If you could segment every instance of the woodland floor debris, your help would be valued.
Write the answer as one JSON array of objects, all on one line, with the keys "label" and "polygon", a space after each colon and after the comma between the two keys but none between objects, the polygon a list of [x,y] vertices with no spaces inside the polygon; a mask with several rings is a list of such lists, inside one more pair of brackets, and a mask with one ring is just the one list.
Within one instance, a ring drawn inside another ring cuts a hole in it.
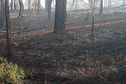
[{"label": "woodland floor debris", "polygon": [[[27,68],[30,69],[34,67],[35,73],[36,74],[47,74],[52,75],[56,77],[62,77],[70,79],[77,82],[82,82],[76,80],[84,80],[91,79],[91,80],[95,79],[113,82],[124,82],[125,84],[126,76],[126,30],[125,26],[126,26],[125,22],[121,22],[123,23],[114,24],[107,26],[100,26],[95,28],[94,31],[94,46],[92,49],[91,43],[90,28],[80,29],[70,29],[66,30],[66,33],[64,33],[63,37],[59,39],[56,39],[54,34],[50,33],[45,36],[37,34],[32,34],[28,36],[27,35],[23,35],[22,37],[17,36],[16,38],[12,38],[11,42],[12,42],[13,51],[14,55],[15,63],[19,64],[19,65]],[[5,40],[1,38],[0,41],[1,42],[0,46],[4,48],[5,42]],[[2,52],[5,50],[1,50],[0,52]],[[28,33],[32,33],[34,32],[30,32]]]}]

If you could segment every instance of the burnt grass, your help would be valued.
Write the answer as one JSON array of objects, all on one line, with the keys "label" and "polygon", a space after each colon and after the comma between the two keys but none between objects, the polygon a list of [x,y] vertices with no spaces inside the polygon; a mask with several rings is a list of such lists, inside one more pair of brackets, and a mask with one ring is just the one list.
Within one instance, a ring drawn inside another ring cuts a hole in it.
[{"label": "burnt grass", "polygon": [[[13,51],[14,52],[15,60],[14,62],[18,64],[23,67],[30,69],[34,69],[35,78],[40,78],[40,80],[42,75],[39,74],[46,74],[51,77],[55,79],[50,81],[55,81],[59,82],[56,84],[60,84],[62,82],[70,81],[69,82],[65,84],[73,84],[73,82],[77,84],[117,84],[115,83],[125,84],[126,80],[126,27],[125,29],[126,23],[120,23],[118,24],[114,24],[106,26],[100,26],[94,29],[93,44],[93,48],[92,46],[90,28],[80,29],[72,29],[66,30],[64,34],[60,36],[56,37],[57,36],[51,33],[45,36],[37,35],[20,38],[16,38],[13,42],[13,43],[15,47]],[[16,43],[17,45],[14,44]]]},{"label": "burnt grass", "polygon": [[[26,34],[28,33],[32,33],[32,32],[22,33],[23,32],[33,28],[33,32],[35,32],[34,30],[40,29],[44,28],[45,25],[52,26],[54,18],[52,16],[52,21],[48,22],[46,16],[25,17],[24,15],[24,18],[19,20],[15,18],[11,19],[12,32],[22,32],[18,34],[15,34],[13,39],[13,33],[12,35],[11,46],[13,50],[13,54],[12,61],[17,64],[29,70],[30,74],[29,72],[30,77],[34,78],[34,83],[33,81],[27,84],[40,84],[37,82],[41,81],[41,84],[45,81],[45,75],[49,76],[48,77],[48,84],[62,84],[60,83],[69,84],[121,84],[125,84],[126,80],[126,24],[125,22],[103,26],[97,26],[94,30],[93,42],[93,46],[92,48],[91,36],[91,32],[90,28],[70,29],[64,31],[66,32],[62,35],[57,37],[52,33],[51,33],[47,35],[32,35],[35,33],[28,35]],[[86,16],[84,14],[83,16],[78,13],[79,15],[74,14],[68,15],[68,20],[66,24],[72,26],[77,25],[90,24],[91,22],[91,18],[89,14],[90,19],[86,22],[85,21]],[[118,21],[126,18],[125,15],[111,14],[110,15],[96,16],[95,19],[95,23],[98,23],[114,21]],[[0,56],[4,51],[4,54],[6,49],[5,36],[1,36],[3,37],[0,37]]]}]

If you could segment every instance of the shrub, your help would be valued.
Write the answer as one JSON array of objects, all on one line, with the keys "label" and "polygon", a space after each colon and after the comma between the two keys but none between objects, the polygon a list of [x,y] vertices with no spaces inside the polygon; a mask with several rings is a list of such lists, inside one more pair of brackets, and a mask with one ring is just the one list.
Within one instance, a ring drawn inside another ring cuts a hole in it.
[{"label": "shrub", "polygon": [[2,83],[3,84],[7,84],[5,83],[9,84],[7,83],[15,84],[22,80],[26,75],[24,69],[20,67],[16,64],[14,64],[10,62],[9,62],[5,59],[1,57],[0,60],[0,84]]}]

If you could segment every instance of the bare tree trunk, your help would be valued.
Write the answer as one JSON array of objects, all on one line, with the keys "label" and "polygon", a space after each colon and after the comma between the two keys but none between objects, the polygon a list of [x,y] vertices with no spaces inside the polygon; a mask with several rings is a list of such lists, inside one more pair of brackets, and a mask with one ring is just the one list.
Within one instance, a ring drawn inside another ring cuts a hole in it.
[{"label": "bare tree trunk", "polygon": [[45,10],[47,13],[48,9],[48,0],[45,0]]},{"label": "bare tree trunk", "polygon": [[50,20],[51,14],[51,10],[52,0],[48,0],[48,20]]},{"label": "bare tree trunk", "polygon": [[2,12],[1,14],[2,10],[1,9],[2,5],[0,0],[0,29],[2,25]]},{"label": "bare tree trunk", "polygon": [[45,0],[45,4],[46,8],[45,7],[47,14],[48,12],[48,20],[50,20],[51,14],[51,10],[52,0]]},{"label": "bare tree trunk", "polygon": [[15,12],[17,10],[16,3],[17,5],[16,0],[14,0],[14,10]]},{"label": "bare tree trunk", "polygon": [[1,27],[4,27],[5,25],[5,0],[1,0]]},{"label": "bare tree trunk", "polygon": [[93,1],[92,10],[92,21],[91,34],[91,44],[92,42],[91,46],[92,44],[92,48],[93,50],[94,42],[94,23],[95,23],[94,19],[95,15],[94,17],[95,13],[95,0],[91,0]]},{"label": "bare tree trunk", "polygon": [[34,10],[37,11],[38,3],[37,1],[39,0],[34,0]]},{"label": "bare tree trunk", "polygon": [[23,1],[21,0],[19,0],[20,9],[19,12],[19,16],[17,17],[22,17],[23,12],[24,8]]},{"label": "bare tree trunk", "polygon": [[11,11],[13,11],[13,0],[11,0],[10,4],[11,8]]},{"label": "bare tree trunk", "polygon": [[5,14],[6,22],[6,26],[7,38],[6,36],[7,42],[7,56],[10,57],[11,55],[10,42],[10,30],[9,32],[10,28],[9,30],[10,26],[10,19],[9,12],[9,8],[8,4],[9,6],[9,1],[7,0],[5,0]]},{"label": "bare tree trunk", "polygon": [[40,9],[41,3],[40,5],[41,1],[39,0],[38,1],[38,3],[37,12],[40,13]]},{"label": "bare tree trunk", "polygon": [[65,21],[67,21],[67,0],[64,0],[64,5],[65,3],[64,10],[65,16],[64,14],[65,18]]},{"label": "bare tree trunk", "polygon": [[55,20],[54,33],[56,34],[60,34],[64,31],[65,27],[64,23],[65,21],[65,10],[66,6],[65,8],[66,4],[66,0],[56,0],[56,4],[55,15]]},{"label": "bare tree trunk", "polygon": [[102,15],[103,13],[103,0],[100,0],[100,6],[99,15]]}]

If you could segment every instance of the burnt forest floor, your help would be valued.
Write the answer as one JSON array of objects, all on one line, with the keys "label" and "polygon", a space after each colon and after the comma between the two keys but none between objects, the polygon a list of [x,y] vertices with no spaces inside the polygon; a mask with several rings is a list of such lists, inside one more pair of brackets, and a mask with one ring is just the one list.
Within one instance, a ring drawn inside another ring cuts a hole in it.
[{"label": "burnt forest floor", "polygon": [[[117,84],[125,84],[126,80],[126,23],[124,22],[120,22],[122,23],[108,25],[106,26],[99,25],[99,26],[94,28],[93,44],[93,48],[92,46],[91,35],[90,27],[85,28],[69,29],[65,30],[64,34],[63,35],[56,38],[56,37],[53,33],[49,33],[45,35],[37,34],[31,34],[27,36],[27,34],[16,34],[16,37],[12,37],[11,42],[11,44],[13,52],[13,59],[12,61],[23,67],[28,69],[34,72],[35,78],[40,79],[44,76],[40,74],[47,74],[49,78],[48,80],[55,81],[59,81],[55,84],[60,84],[64,82],[66,82],[63,84]],[[5,38],[4,40],[2,36],[0,42],[1,50],[1,55],[5,51],[1,49],[5,49],[6,48],[2,45],[5,45]],[[14,25],[12,25],[16,28],[19,28]],[[21,26],[23,30],[23,28],[25,27]],[[34,32],[30,32],[28,33],[32,33]],[[124,19],[123,15],[122,18]],[[120,20],[122,19],[117,19]],[[52,84],[54,83],[49,83]]]},{"label": "burnt forest floor", "polygon": [[102,80],[107,81],[105,80],[109,80],[113,82],[126,82],[126,71],[125,73],[126,67],[126,30],[125,28],[126,24],[124,23],[119,23],[121,24],[116,24],[109,26],[105,27],[103,26],[94,29],[93,48],[92,45],[90,32],[90,28],[80,29],[69,29],[65,31],[64,35],[58,38],[55,38],[55,35],[51,34],[51,33],[45,36],[38,35],[29,37],[16,39],[15,41],[17,44],[14,50],[15,57],[14,57],[16,61],[15,62],[23,66],[24,67],[31,67],[29,68],[35,67],[36,73],[50,74],[50,75],[62,77],[66,78],[71,79],[83,80],[89,78],[97,77]]}]

